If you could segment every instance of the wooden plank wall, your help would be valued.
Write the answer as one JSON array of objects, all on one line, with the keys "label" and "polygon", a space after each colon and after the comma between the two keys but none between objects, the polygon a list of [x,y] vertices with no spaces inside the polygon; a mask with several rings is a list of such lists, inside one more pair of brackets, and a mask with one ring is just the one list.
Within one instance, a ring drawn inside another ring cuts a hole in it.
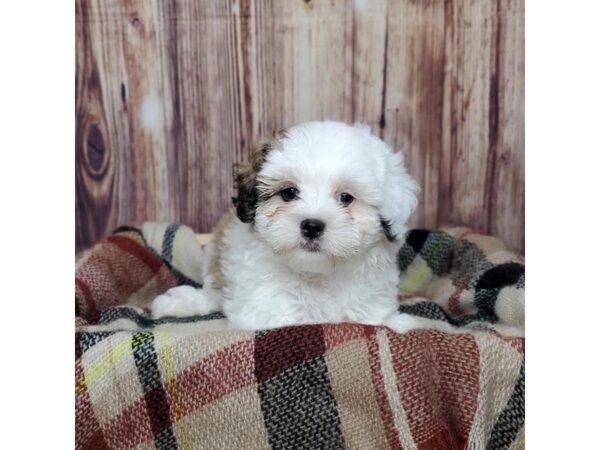
[{"label": "wooden plank wall", "polygon": [[428,228],[446,224],[464,224],[502,237],[514,250],[524,250],[524,0],[127,0],[76,0],[76,248],[86,246],[123,224],[139,224],[145,220],[184,222],[199,232],[209,232],[229,206],[233,191],[232,164],[245,158],[254,142],[260,137],[282,127],[307,120],[326,119],[367,122],[388,144],[405,151],[409,169],[422,186],[420,205],[410,224]]}]

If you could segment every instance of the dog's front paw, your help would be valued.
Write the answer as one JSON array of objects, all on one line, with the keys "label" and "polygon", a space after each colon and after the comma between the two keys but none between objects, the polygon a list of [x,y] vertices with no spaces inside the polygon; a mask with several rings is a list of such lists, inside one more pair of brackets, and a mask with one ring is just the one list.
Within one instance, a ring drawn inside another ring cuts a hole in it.
[{"label": "dog's front paw", "polygon": [[191,286],[177,286],[160,295],[154,299],[150,307],[153,319],[159,319],[165,317],[185,317],[197,315],[204,315],[216,311],[218,307],[215,301],[210,298],[202,289],[195,288]]},{"label": "dog's front paw", "polygon": [[404,313],[398,313],[396,312],[390,316],[385,320],[384,324],[393,330],[398,333],[405,333],[412,330],[423,328],[425,328],[421,320],[417,317]]}]

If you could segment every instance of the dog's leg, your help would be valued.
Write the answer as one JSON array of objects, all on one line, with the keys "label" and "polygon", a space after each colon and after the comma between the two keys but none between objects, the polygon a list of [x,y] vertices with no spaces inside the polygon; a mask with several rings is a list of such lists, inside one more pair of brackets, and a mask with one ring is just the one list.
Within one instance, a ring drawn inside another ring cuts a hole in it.
[{"label": "dog's leg", "polygon": [[150,307],[154,319],[165,317],[185,317],[197,315],[204,315],[217,311],[221,309],[221,289],[217,288],[215,283],[212,264],[215,256],[215,244],[213,240],[201,247],[201,259],[202,265],[201,270],[203,282],[203,288],[195,288],[191,286],[179,286],[169,289],[168,291],[154,299]]},{"label": "dog's leg", "polygon": [[398,333],[405,333],[412,330],[423,329],[433,329],[449,333],[459,333],[461,330],[454,327],[448,323],[440,320],[435,320],[403,313],[395,312],[385,319],[382,324],[383,325],[387,326]]},{"label": "dog's leg", "polygon": [[280,288],[275,281],[263,289],[257,290],[250,289],[236,292],[232,298],[224,299],[223,310],[232,328],[248,330],[264,330],[308,323],[303,310],[302,302],[288,291]]},{"label": "dog's leg", "polygon": [[158,319],[164,317],[185,317],[197,315],[205,315],[220,310],[220,294],[217,290],[207,287],[198,289],[191,286],[179,286],[170,289],[163,294],[155,298],[152,303],[150,308],[154,319]]},{"label": "dog's leg", "polygon": [[390,315],[384,320],[383,325],[387,326],[393,330],[399,333],[403,333],[420,328],[424,328],[422,324],[417,317],[408,314],[395,312]]},{"label": "dog's leg", "polygon": [[312,322],[303,322],[292,316],[277,316],[257,318],[253,317],[246,317],[238,315],[231,317],[228,316],[230,327],[234,329],[253,330],[257,331],[262,330],[267,330],[289,326],[295,325],[299,325],[307,323],[314,323]]}]

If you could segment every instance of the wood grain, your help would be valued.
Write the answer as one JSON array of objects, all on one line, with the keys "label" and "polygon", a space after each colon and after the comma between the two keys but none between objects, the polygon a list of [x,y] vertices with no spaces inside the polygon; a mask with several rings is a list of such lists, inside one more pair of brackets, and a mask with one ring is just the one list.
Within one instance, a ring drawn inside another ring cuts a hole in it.
[{"label": "wood grain", "polygon": [[139,225],[144,219],[187,223],[199,232],[209,232],[230,205],[233,179],[232,164],[246,158],[257,139],[276,130],[302,121],[326,119],[366,122],[390,145],[405,152],[407,164],[421,185],[420,206],[411,221],[411,226],[434,227],[449,224],[463,224],[501,237],[515,250],[524,251],[524,0],[225,0],[205,1],[183,0],[76,0],[76,246],[81,249],[123,224]]}]

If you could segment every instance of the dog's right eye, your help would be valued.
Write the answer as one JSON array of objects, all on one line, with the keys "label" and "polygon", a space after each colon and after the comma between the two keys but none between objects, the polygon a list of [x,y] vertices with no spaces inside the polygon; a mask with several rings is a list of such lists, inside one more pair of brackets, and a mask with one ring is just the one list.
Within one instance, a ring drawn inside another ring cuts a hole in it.
[{"label": "dog's right eye", "polygon": [[292,187],[288,187],[288,188],[282,190],[280,193],[281,198],[286,202],[292,201],[292,200],[296,199],[299,191],[296,188]]}]

